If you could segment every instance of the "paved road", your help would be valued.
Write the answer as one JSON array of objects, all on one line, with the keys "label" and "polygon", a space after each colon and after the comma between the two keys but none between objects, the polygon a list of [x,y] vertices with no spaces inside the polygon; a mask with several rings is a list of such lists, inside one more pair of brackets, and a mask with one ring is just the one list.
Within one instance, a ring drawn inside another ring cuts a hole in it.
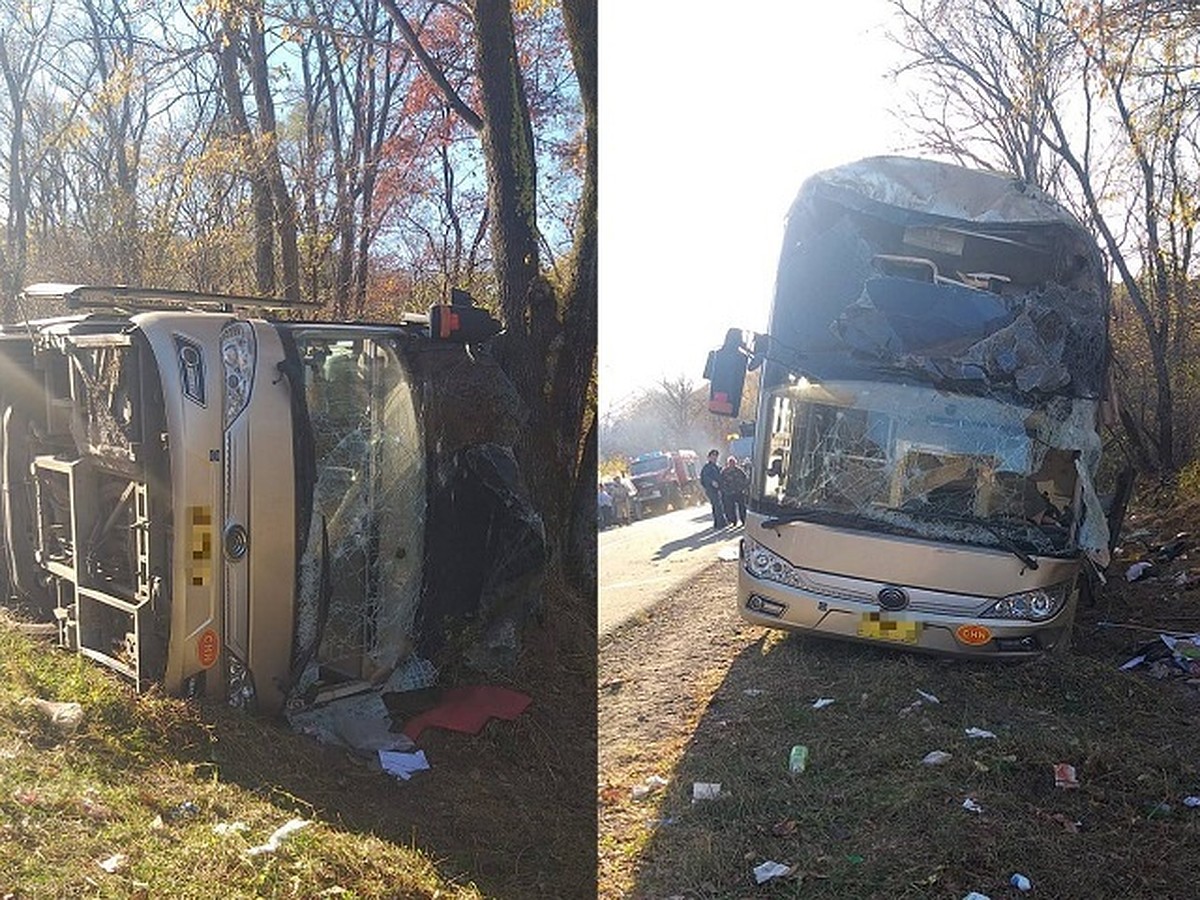
[{"label": "paved road", "polygon": [[603,637],[620,624],[669,594],[718,559],[717,553],[724,548],[736,548],[742,532],[741,527],[714,533],[711,527],[711,515],[708,504],[654,517],[603,532],[599,535],[599,633]]}]

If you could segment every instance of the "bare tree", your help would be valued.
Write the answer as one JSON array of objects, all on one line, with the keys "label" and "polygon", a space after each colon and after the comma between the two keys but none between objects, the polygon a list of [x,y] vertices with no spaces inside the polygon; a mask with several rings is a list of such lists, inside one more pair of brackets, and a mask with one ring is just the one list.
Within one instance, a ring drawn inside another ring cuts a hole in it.
[{"label": "bare tree", "polygon": [[[1178,467],[1192,447],[1181,445],[1176,430],[1176,386],[1188,346],[1184,329],[1191,318],[1189,285],[1194,264],[1192,199],[1200,170],[1195,141],[1200,23],[1190,5],[1176,2],[1081,2],[1062,0],[894,0],[902,27],[899,40],[912,59],[903,71],[921,77],[927,100],[916,109],[915,127],[933,150],[1014,171],[1050,190],[1075,209],[1095,232],[1120,281],[1116,309],[1127,307],[1140,327],[1140,341],[1119,343],[1123,372],[1147,372],[1148,403],[1126,405],[1126,424],[1144,466],[1169,471]],[[1125,382],[1122,392],[1141,389],[1138,383]],[[930,105],[940,107],[939,115],[927,115]]]}]

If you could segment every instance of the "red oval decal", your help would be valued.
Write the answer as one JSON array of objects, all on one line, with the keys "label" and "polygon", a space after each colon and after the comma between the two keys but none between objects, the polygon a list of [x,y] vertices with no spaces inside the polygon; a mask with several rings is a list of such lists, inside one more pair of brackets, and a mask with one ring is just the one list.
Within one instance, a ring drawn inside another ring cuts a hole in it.
[{"label": "red oval decal", "polygon": [[984,626],[976,624],[967,624],[959,627],[956,631],[956,637],[962,643],[972,646],[979,646],[987,643],[991,638],[991,630]]},{"label": "red oval decal", "polygon": [[198,658],[202,667],[209,668],[216,663],[219,653],[219,640],[215,631],[210,628],[203,631],[198,640]]}]

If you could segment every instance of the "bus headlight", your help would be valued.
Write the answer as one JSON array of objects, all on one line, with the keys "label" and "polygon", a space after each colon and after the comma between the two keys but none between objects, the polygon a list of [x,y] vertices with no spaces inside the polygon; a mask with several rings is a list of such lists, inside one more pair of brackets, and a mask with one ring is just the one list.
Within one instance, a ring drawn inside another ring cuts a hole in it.
[{"label": "bus headlight", "polygon": [[744,538],[744,565],[747,572],[756,578],[773,581],[799,588],[805,588],[807,583],[803,573],[784,558],[749,538]]},{"label": "bus headlight", "polygon": [[221,331],[220,350],[223,369],[224,399],[224,424],[227,429],[247,405],[252,388],[256,354],[255,342],[252,327],[247,322],[233,322]]},{"label": "bus headlight", "polygon": [[1064,582],[1059,584],[1009,595],[994,603],[982,616],[992,618],[1017,619],[1023,620],[1042,621],[1051,618],[1061,610],[1068,598],[1072,582]]}]

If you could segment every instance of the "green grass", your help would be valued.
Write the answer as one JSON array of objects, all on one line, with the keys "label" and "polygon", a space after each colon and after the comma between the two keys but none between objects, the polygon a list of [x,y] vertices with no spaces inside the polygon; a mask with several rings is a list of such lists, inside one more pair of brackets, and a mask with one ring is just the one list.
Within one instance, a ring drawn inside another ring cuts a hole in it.
[{"label": "green grass", "polygon": [[[226,778],[227,769],[237,779],[253,764],[273,772],[280,785],[296,779],[295,765],[306,756],[322,767],[322,748],[273,726],[159,696],[134,696],[127,686],[89,663],[0,627],[0,894],[23,898],[118,898],[168,896],[175,898],[281,898],[405,896],[416,898],[476,898],[481,892],[442,871],[437,860],[409,845],[343,826],[317,806],[264,779],[249,786]],[[80,702],[85,713],[74,733],[62,734],[25,697]],[[246,848],[262,843],[280,825],[297,816],[313,821],[274,852],[247,857]],[[362,773],[378,794],[402,804],[403,790],[378,773]],[[217,823],[245,822],[245,829],[225,836],[214,832]],[[111,875],[99,863],[119,852],[126,863]],[[358,802],[368,807],[377,800],[362,792]],[[348,793],[360,787],[342,779]]]}]

